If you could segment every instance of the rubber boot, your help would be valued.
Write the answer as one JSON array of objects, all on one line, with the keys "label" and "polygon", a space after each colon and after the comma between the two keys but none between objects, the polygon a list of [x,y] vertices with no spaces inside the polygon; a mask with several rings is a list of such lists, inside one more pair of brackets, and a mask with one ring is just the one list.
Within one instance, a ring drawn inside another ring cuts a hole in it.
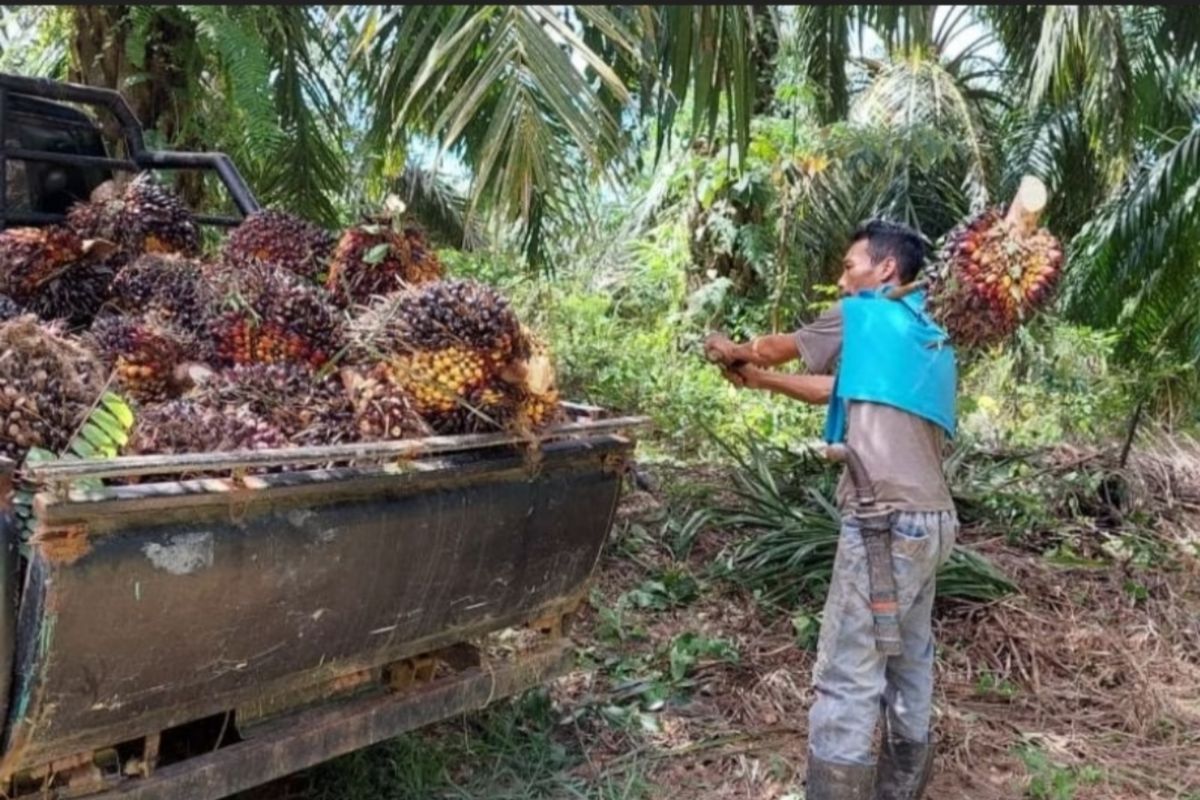
[{"label": "rubber boot", "polygon": [[870,800],[875,780],[876,769],[874,765],[839,764],[821,760],[809,753],[805,800]]},{"label": "rubber boot", "polygon": [[918,743],[901,738],[888,736],[884,739],[873,800],[919,800],[922,796],[931,773],[934,751],[933,744]]}]

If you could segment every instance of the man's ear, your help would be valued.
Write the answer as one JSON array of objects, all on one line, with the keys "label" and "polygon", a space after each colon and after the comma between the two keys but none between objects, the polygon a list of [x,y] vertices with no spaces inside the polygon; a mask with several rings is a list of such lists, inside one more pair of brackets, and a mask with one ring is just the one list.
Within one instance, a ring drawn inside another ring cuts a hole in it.
[{"label": "man's ear", "polygon": [[880,277],[883,282],[887,282],[896,279],[898,282],[899,276],[898,264],[894,256],[887,256],[880,264]]}]

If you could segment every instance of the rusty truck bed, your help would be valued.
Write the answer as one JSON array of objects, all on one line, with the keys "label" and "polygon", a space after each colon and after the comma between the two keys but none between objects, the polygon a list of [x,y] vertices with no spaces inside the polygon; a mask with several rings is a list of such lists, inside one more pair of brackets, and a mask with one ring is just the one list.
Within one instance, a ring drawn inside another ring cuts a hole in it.
[{"label": "rusty truck bed", "polygon": [[[568,614],[580,600],[610,528],[631,443],[611,421],[580,421],[564,426],[532,452],[511,446],[498,435],[431,439],[409,453],[403,441],[341,450],[344,465],[300,469],[303,458],[290,451],[178,458],[174,467],[154,457],[90,464],[50,464],[37,471],[48,487],[36,502],[37,528],[26,549],[18,605],[8,607],[3,631],[12,680],[0,777],[19,784],[117,792],[121,796],[215,798],[538,683],[567,665],[560,642],[534,652],[523,664],[487,668],[476,658],[448,678],[405,683],[413,692],[395,692],[404,665],[501,628]],[[216,715],[245,741],[159,769],[155,759],[163,732]],[[80,476],[149,474],[166,468],[232,475],[82,489],[71,486]],[[238,465],[289,465],[292,470],[239,478]],[[334,448],[312,448],[311,458],[338,462]],[[329,700],[347,685],[371,691]]]}]

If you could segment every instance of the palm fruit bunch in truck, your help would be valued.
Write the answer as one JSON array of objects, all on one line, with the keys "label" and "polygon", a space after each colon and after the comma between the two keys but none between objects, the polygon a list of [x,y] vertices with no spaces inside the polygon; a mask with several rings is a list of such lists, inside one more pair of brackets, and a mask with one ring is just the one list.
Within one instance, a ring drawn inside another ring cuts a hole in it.
[{"label": "palm fruit bunch in truck", "polygon": [[[279,209],[263,210],[224,154],[150,151],[127,104],[116,92],[9,75],[0,77],[0,430],[0,793],[7,797],[218,798],[523,690],[564,672],[572,661],[563,630],[585,592],[612,520],[639,418],[619,418],[559,400],[551,347],[496,288],[449,274],[417,225],[393,215],[372,215],[336,232]],[[202,170],[216,173],[236,213],[196,214],[157,174],[159,170]],[[488,648],[490,636],[521,627],[521,647]],[[102,137],[97,115],[114,118],[120,142]]]}]

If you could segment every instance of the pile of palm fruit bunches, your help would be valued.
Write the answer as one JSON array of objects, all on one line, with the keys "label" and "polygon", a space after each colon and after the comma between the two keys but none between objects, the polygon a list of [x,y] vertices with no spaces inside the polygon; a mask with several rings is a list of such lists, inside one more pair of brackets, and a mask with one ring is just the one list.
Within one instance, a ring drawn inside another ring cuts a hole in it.
[{"label": "pile of palm fruit bunches", "polygon": [[133,404],[135,421],[123,454],[170,454],[331,444],[503,430],[533,436],[562,418],[547,345],[520,322],[507,300],[486,284],[446,278],[441,262],[418,228],[374,217],[335,235],[289,213],[267,209],[248,216],[211,254],[203,257],[198,226],[186,206],[148,172],[119,183],[108,183],[70,210],[63,225],[0,232],[0,454],[19,462],[31,447],[61,453],[106,389],[116,391]]}]

